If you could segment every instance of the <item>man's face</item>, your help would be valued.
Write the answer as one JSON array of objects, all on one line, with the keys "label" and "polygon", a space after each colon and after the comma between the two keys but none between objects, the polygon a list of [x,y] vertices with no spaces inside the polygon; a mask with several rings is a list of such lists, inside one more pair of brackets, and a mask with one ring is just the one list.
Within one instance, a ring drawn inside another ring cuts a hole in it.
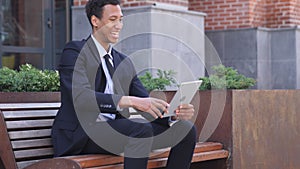
[{"label": "man's face", "polygon": [[119,38],[119,34],[123,26],[122,19],[123,19],[123,15],[121,9],[119,5],[112,5],[108,4],[103,7],[103,12],[102,17],[101,19],[92,16],[92,20],[94,27],[94,32],[93,34],[100,43],[102,46],[106,48],[110,43],[115,43],[117,42]]}]

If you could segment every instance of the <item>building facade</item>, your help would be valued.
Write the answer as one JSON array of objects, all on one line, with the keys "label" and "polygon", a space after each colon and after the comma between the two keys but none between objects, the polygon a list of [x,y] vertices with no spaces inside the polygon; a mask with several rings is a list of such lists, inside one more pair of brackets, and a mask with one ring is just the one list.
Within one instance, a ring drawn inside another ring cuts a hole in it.
[{"label": "building facade", "polygon": [[213,1],[207,0],[190,0],[189,6],[189,10],[201,11],[207,13],[205,24],[206,35],[214,45],[223,63],[228,66],[232,66],[236,68],[242,73],[246,75],[257,79],[257,88],[262,89],[300,89],[300,33],[300,0],[217,0]]}]

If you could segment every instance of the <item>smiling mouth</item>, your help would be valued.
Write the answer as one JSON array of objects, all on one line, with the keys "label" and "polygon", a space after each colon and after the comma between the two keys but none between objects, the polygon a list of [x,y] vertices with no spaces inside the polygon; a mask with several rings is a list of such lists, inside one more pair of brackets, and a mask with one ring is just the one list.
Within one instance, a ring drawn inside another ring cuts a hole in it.
[{"label": "smiling mouth", "polygon": [[119,32],[113,32],[111,33],[113,37],[118,38],[119,38]]}]

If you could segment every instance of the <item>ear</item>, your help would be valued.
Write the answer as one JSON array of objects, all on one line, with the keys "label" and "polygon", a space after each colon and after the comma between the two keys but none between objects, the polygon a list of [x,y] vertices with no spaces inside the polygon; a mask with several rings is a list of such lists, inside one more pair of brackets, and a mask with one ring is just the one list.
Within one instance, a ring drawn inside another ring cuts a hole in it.
[{"label": "ear", "polygon": [[100,27],[99,26],[99,19],[94,15],[92,15],[91,18],[91,22],[94,28]]}]

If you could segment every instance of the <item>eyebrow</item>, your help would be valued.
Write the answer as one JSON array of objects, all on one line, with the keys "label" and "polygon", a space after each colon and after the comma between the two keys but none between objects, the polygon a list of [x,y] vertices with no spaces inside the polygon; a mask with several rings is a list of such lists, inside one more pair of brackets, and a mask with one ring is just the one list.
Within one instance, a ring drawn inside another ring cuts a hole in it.
[{"label": "eyebrow", "polygon": [[[116,15],[113,15],[109,16],[109,18],[116,18],[120,17]],[[123,18],[123,15],[119,16],[122,18]]]}]

